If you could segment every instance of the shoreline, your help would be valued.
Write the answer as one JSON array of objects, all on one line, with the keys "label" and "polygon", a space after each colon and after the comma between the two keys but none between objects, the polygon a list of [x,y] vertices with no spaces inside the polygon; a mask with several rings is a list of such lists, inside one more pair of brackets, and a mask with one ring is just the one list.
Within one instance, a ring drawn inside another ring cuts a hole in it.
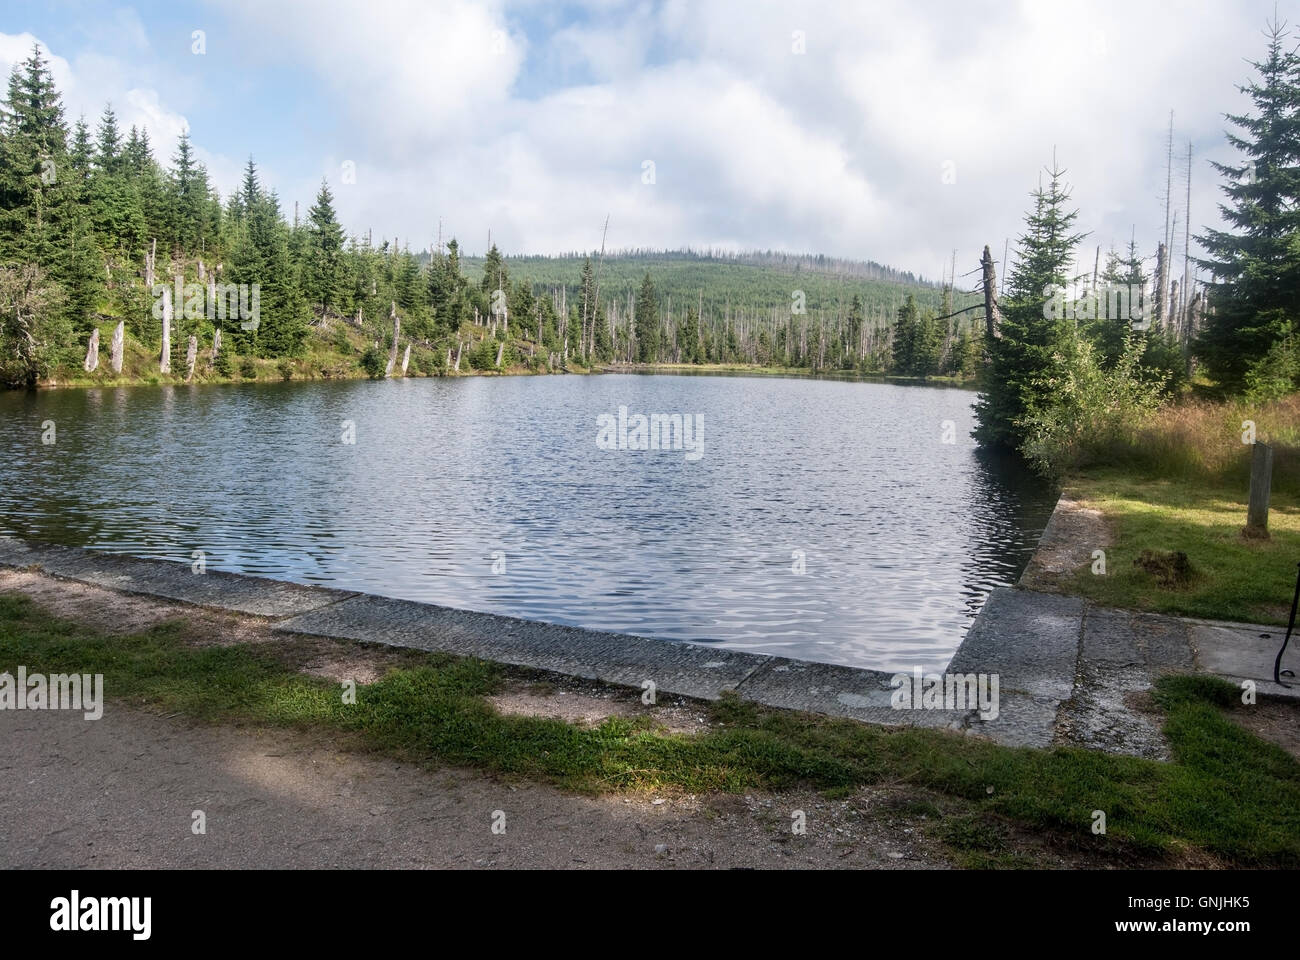
[{"label": "shoreline", "polygon": [[[295,369],[288,378],[281,373],[282,360],[258,362],[258,370],[268,375],[252,377],[202,375],[187,381],[184,377],[163,374],[140,377],[70,377],[41,380],[27,389],[39,392],[54,390],[157,386],[197,386],[285,382],[304,383],[361,380],[452,379],[475,377],[582,376],[608,374],[644,375],[711,376],[806,379],[836,382],[882,383],[966,390],[977,390],[977,381],[943,377],[920,378],[850,371],[813,371],[803,368],[773,367],[755,365],[629,364],[602,363],[586,368],[577,367],[553,370],[537,370],[520,366],[497,370],[444,371],[434,374],[414,372],[374,379],[358,366],[353,369],[334,369],[324,373]],[[14,387],[14,393],[25,388]]]}]

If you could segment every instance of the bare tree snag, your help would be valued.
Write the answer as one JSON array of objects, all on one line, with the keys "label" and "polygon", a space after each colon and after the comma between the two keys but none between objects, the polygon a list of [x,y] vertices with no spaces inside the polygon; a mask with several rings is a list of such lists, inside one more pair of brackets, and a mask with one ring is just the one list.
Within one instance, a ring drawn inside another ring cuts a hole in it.
[{"label": "bare tree snag", "polygon": [[171,371],[170,357],[171,341],[171,325],[173,317],[173,309],[170,287],[163,287],[162,341],[160,363],[160,372],[168,375]]},{"label": "bare tree snag", "polygon": [[389,355],[385,370],[385,377],[390,376],[395,366],[397,357],[398,341],[400,334],[400,319],[397,314],[395,306],[395,302],[393,302],[390,311],[390,318],[393,323],[393,337]]},{"label": "bare tree snag", "polygon": [[197,358],[198,344],[198,340],[197,335],[189,335],[186,356],[186,382],[189,382],[193,377]]},{"label": "bare tree snag", "polygon": [[96,370],[99,364],[99,356],[100,334],[97,326],[92,332],[89,341],[87,352],[83,365],[85,372],[92,372]]},{"label": "bare tree snag", "polygon": [[120,321],[115,329],[110,342],[110,368],[114,374],[120,374],[122,370],[124,338],[124,321]]},{"label": "bare tree snag", "polygon": [[982,284],[984,295],[984,306],[986,322],[986,337],[992,339],[999,337],[1000,316],[997,300],[997,282],[996,269],[988,246],[986,243],[981,259]]}]

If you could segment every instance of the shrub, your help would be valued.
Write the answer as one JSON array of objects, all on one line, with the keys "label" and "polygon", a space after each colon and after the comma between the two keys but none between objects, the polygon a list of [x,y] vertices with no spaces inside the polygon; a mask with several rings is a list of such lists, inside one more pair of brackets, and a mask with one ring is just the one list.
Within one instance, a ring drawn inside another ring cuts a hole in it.
[{"label": "shrub", "polygon": [[360,366],[370,379],[375,380],[384,379],[387,360],[385,355],[376,347],[372,345],[366,349],[360,360]]},{"label": "shrub", "polygon": [[283,359],[277,364],[277,369],[281,376],[282,380],[287,381],[292,380],[294,369],[293,363],[287,359]]},{"label": "shrub", "polygon": [[1026,438],[1021,450],[1041,473],[1055,477],[1073,468],[1108,459],[1116,448],[1132,443],[1138,429],[1153,415],[1164,395],[1165,377],[1138,364],[1145,345],[1136,337],[1127,337],[1122,353],[1111,368],[1105,368],[1095,347],[1072,326],[1063,334],[1049,375],[1034,382],[1041,399],[1018,424]]},{"label": "shrub", "polygon": [[245,379],[256,379],[257,375],[257,368],[254,360],[250,357],[246,357],[241,361],[239,371],[241,377]]}]

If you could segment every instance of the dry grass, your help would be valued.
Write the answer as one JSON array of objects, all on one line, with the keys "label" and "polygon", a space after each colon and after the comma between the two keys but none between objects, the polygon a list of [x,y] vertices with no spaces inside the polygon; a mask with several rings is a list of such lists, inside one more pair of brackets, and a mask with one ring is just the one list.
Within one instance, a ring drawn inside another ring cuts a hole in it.
[{"label": "dry grass", "polygon": [[1300,496],[1300,393],[1270,403],[1253,404],[1241,400],[1226,402],[1191,401],[1163,408],[1133,432],[1131,439],[1106,450],[1093,450],[1087,467],[1115,466],[1156,480],[1195,480],[1244,486],[1249,477],[1250,453],[1244,423],[1254,423],[1256,440],[1274,445],[1274,491],[1280,493]]}]

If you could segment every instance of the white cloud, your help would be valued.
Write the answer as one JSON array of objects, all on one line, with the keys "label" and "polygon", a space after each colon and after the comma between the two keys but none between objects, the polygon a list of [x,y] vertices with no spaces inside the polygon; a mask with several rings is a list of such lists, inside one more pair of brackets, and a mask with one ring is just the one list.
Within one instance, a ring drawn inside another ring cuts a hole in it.
[{"label": "white cloud", "polygon": [[[1003,239],[1019,234],[1029,193],[1055,152],[1073,184],[1088,245],[1125,242],[1134,223],[1145,249],[1163,230],[1164,134],[1170,108],[1176,110],[1177,153],[1194,141],[1193,224],[1216,220],[1217,181],[1201,157],[1230,157],[1222,138],[1222,113],[1242,106],[1236,88],[1264,47],[1260,32],[1272,0],[1233,4],[1194,0],[1174,13],[1154,0],[1072,0],[998,5],[816,2],[588,2],[576,19],[536,0],[350,2],[321,0],[308,15],[284,0],[241,0],[214,10],[240,39],[243,63],[287,72],[294,79],[231,95],[229,71],[203,77],[205,106],[224,111],[249,142],[198,129],[195,144],[235,151],[236,161],[202,152],[223,186],[236,182],[244,153],[267,154],[269,131],[239,123],[248,96],[273,105],[285,119],[265,174],[291,214],[294,199],[310,204],[322,174],[328,176],[348,227],[428,246],[442,223],[472,250],[482,250],[489,230],[508,252],[551,252],[596,246],[607,213],[613,246],[771,247],[874,259],[935,276],[959,250],[959,272],[972,265],[986,242],[1000,255]],[[54,65],[69,83],[69,106],[111,96],[124,122],[148,123],[156,145],[170,142],[181,116],[147,68],[156,51],[134,65],[87,55]],[[0,59],[31,43],[0,36]],[[340,183],[339,164],[356,163],[357,184]],[[147,43],[125,17],[118,25],[133,44]],[[656,184],[640,182],[644,160],[655,161]],[[806,54],[791,52],[795,30],[804,32]],[[1182,197],[1181,161],[1175,160],[1175,196]],[[957,182],[941,179],[950,160]]]}]

